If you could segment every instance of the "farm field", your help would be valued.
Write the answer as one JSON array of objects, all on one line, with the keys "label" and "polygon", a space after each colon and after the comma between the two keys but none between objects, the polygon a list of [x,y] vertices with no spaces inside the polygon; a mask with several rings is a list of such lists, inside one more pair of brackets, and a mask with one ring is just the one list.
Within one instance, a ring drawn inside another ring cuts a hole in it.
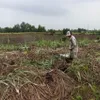
[{"label": "farm field", "polygon": [[68,48],[68,44],[69,44],[68,40],[62,40],[63,35],[43,35],[35,34],[29,33],[31,34],[25,34],[17,35],[19,34],[11,35],[11,36],[7,34],[0,34],[0,87],[0,100],[100,100],[100,36],[98,35],[75,35],[78,40],[79,47],[79,51],[78,58],[76,59],[71,63],[70,63],[59,57],[59,54],[65,53],[69,52]]},{"label": "farm field", "polygon": [[[10,33],[12,34],[8,33],[0,33],[0,44],[8,44],[6,43],[13,44],[23,44],[27,42],[33,42],[39,40],[58,40],[62,38],[64,36],[62,34],[56,35],[58,34],[54,35],[51,35],[47,33],[43,32],[37,32],[39,33],[35,32],[31,33],[33,32],[26,32],[24,33]],[[74,35],[78,38],[85,39],[83,38],[92,39],[97,39],[95,38],[99,37],[99,35],[91,34],[87,35],[89,34],[76,34]]]}]

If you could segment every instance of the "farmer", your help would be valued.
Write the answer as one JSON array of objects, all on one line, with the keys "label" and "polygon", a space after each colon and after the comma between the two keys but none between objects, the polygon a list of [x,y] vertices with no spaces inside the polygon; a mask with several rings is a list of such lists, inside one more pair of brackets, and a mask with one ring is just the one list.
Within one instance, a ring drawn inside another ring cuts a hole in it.
[{"label": "farmer", "polygon": [[70,53],[68,54],[60,54],[61,57],[71,59],[69,60],[74,60],[72,59],[77,58],[78,48],[77,39],[76,41],[75,35],[74,37],[71,31],[69,31],[66,33],[66,37],[68,37],[70,41],[70,43],[69,47]]},{"label": "farmer", "polygon": [[77,58],[78,48],[77,39],[76,41],[75,35],[74,37],[71,31],[69,31],[66,33],[66,37],[69,37],[70,41],[69,49],[70,51],[69,58],[73,59],[76,58]]}]

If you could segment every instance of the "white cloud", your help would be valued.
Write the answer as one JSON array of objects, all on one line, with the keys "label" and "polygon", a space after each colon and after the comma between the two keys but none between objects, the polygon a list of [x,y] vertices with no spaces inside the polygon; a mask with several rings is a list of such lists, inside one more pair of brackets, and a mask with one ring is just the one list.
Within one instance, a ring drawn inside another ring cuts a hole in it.
[{"label": "white cloud", "polygon": [[65,27],[72,28],[77,28],[79,27],[88,28],[88,27],[93,29],[94,28],[99,28],[100,24],[100,9],[100,1],[98,0],[0,0],[0,25],[1,27],[8,26],[12,26],[15,24],[20,23],[23,21],[28,22],[37,26],[39,24],[44,25],[48,28],[57,28],[55,29],[63,28],[67,28]]}]

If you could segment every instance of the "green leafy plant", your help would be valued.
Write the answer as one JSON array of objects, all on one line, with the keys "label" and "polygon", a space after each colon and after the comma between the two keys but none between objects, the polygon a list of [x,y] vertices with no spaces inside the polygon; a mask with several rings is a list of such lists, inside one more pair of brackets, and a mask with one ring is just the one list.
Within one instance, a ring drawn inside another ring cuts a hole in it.
[{"label": "green leafy plant", "polygon": [[79,40],[79,42],[78,42],[80,47],[88,46],[90,42],[91,43],[92,42],[88,39],[82,39],[84,40]]},{"label": "green leafy plant", "polygon": [[41,41],[36,41],[35,44],[40,47],[49,47],[53,48],[60,47],[65,45],[65,42],[61,41],[51,41],[43,40],[39,40]]}]

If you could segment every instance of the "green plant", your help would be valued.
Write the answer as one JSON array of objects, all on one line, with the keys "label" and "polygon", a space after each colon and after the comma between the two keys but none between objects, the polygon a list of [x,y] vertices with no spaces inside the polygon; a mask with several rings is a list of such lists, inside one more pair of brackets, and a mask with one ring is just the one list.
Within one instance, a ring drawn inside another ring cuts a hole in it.
[{"label": "green plant", "polygon": [[80,47],[88,46],[90,42],[91,43],[92,42],[88,39],[82,39],[84,40],[79,40],[79,42],[78,42]]},{"label": "green plant", "polygon": [[95,97],[95,100],[100,100],[100,91],[98,91],[98,87],[95,85],[89,84],[89,86],[91,89]]},{"label": "green plant", "polygon": [[28,50],[28,44],[24,43],[26,44],[16,44],[18,45],[12,44],[0,44],[0,50],[10,51],[17,50]]},{"label": "green plant", "polygon": [[65,42],[61,41],[57,41],[56,39],[56,41],[52,41],[48,40],[49,41],[45,40],[39,40],[41,41],[36,41],[35,44],[40,47],[49,47],[53,48],[60,47],[65,45]]},{"label": "green plant", "polygon": [[78,95],[74,97],[73,96],[72,100],[83,100],[81,95]]}]

